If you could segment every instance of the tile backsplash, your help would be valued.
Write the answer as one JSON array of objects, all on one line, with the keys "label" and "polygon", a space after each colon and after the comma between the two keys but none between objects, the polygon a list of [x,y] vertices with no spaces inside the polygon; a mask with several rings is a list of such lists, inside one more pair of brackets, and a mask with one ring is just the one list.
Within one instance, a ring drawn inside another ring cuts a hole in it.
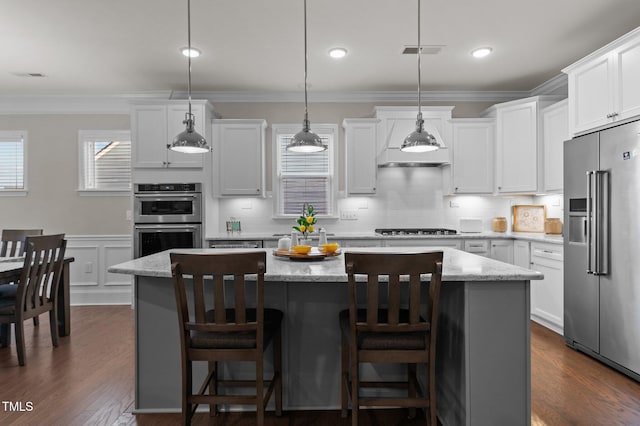
[{"label": "tile backsplash", "polygon": [[[545,204],[547,208],[547,217],[562,217],[562,195],[536,196],[473,196],[469,195],[451,196],[443,194],[442,169],[427,167],[398,167],[378,169],[377,195],[368,197],[350,197],[340,196],[336,201],[336,218],[319,218],[318,223],[330,232],[372,232],[375,228],[390,227],[444,227],[458,230],[460,218],[480,218],[483,222],[483,230],[490,231],[492,217],[505,216],[508,222],[508,229],[511,229],[511,206],[515,204]],[[231,218],[241,221],[243,232],[289,232],[293,223],[292,219],[273,219],[273,197],[265,198],[239,198],[215,200],[218,220],[217,229],[206,229],[209,235],[225,231],[225,222]]]}]

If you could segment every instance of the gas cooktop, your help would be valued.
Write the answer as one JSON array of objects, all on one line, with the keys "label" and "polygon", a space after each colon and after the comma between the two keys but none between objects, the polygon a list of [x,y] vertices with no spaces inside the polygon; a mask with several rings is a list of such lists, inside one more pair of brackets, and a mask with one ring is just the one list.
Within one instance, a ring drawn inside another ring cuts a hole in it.
[{"label": "gas cooktop", "polygon": [[387,236],[389,235],[393,236],[394,235],[453,235],[458,234],[456,230],[441,228],[382,228],[380,229],[375,229],[375,233]]}]

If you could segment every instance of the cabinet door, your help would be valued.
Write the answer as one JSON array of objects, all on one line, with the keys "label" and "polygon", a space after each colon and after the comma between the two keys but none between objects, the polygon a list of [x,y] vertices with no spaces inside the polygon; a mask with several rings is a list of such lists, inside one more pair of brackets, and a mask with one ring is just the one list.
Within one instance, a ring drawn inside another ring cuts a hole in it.
[{"label": "cabinet door", "polygon": [[459,194],[470,193],[492,193],[494,186],[494,121],[490,119],[461,119],[452,121],[452,130],[453,134],[452,145],[452,173],[453,193]]},{"label": "cabinet door", "polygon": [[614,64],[613,57],[609,54],[605,54],[570,72],[569,77],[569,98],[571,103],[569,107],[570,131],[574,134],[588,130],[606,124],[611,121],[610,115],[613,111],[611,96],[614,90]]},{"label": "cabinet door", "polygon": [[342,123],[345,130],[346,158],[346,188],[348,194],[376,194],[376,189],[377,166],[376,161],[377,124],[379,120],[375,119],[347,119]]},{"label": "cabinet door", "polygon": [[497,108],[497,189],[499,193],[532,193],[537,191],[538,144],[537,146],[537,101],[530,101],[525,103]]},{"label": "cabinet door", "polygon": [[[165,145],[171,143],[176,136],[184,131],[186,127],[184,123],[185,115],[188,111],[188,103],[182,105],[169,105],[167,109],[167,137]],[[187,168],[202,168],[205,155],[199,154],[189,154],[172,151],[167,149],[166,151],[168,167]],[[204,106],[200,105],[192,105],[192,112],[195,121],[194,126],[195,131],[206,137],[206,127],[204,110]],[[212,141],[207,141],[210,145]]]},{"label": "cabinet door", "polygon": [[151,168],[166,167],[167,157],[167,122],[166,117],[167,111],[167,107],[163,105],[139,105],[132,108],[132,148],[133,166],[137,168]]},{"label": "cabinet door", "polygon": [[531,252],[532,263],[531,268],[544,274],[544,279],[540,281],[536,280],[531,282],[531,315],[532,319],[563,335],[564,308],[563,263],[562,246],[554,246],[532,243]]},{"label": "cabinet door", "polygon": [[530,251],[530,244],[528,241],[516,240],[515,239],[514,244],[513,254],[514,252],[513,264],[520,267],[529,269],[531,268]]},{"label": "cabinet door", "polygon": [[490,245],[488,240],[476,239],[470,240],[464,240],[463,247],[464,251],[486,257],[490,257]]},{"label": "cabinet door", "polygon": [[614,118],[618,120],[632,117],[640,114],[640,77],[640,42],[640,38],[629,42],[614,51],[614,60],[617,66],[615,82],[617,83],[615,94],[615,111],[611,111],[618,114]]},{"label": "cabinet door", "polygon": [[264,184],[264,132],[267,123],[263,120],[216,120],[214,124],[214,132],[216,139],[215,146],[218,151],[213,153],[216,158],[217,169],[214,173],[218,180],[219,194],[225,196],[263,196]]},{"label": "cabinet door", "polygon": [[490,258],[506,263],[513,264],[513,240],[492,240],[490,250]]},{"label": "cabinet door", "polygon": [[542,111],[544,154],[544,188],[545,192],[562,191],[563,187],[563,147],[564,141],[570,139],[568,127],[568,113],[567,102],[566,100],[546,108]]}]

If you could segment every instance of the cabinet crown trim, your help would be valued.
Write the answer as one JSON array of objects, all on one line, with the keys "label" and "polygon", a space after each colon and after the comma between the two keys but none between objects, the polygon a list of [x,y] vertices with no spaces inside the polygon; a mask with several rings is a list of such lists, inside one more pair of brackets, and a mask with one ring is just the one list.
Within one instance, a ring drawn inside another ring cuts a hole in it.
[{"label": "cabinet crown trim", "polygon": [[597,58],[601,56],[609,53],[627,42],[635,39],[640,37],[640,26],[606,45],[582,58],[563,69],[562,68],[562,72],[567,74],[571,72],[575,69],[580,67],[584,64]]}]

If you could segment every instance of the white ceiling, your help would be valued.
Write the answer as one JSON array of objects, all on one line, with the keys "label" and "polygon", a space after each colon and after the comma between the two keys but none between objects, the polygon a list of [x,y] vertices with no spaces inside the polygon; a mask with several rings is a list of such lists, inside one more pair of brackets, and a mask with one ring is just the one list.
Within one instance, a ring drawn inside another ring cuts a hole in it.
[{"label": "white ceiling", "polygon": [[[0,0],[0,95],[36,94],[123,94],[162,91],[185,92],[187,85],[187,60],[177,49],[187,44],[186,0]],[[440,55],[422,57],[422,90],[499,91],[530,90],[561,73],[561,69],[640,25],[640,0],[422,0],[422,45],[444,45]],[[192,45],[201,49],[204,55],[192,61],[193,91],[297,92],[303,88],[303,0],[192,0]],[[417,0],[308,0],[308,28],[310,101],[314,92],[406,91],[417,90],[417,64],[415,56],[400,55],[404,46],[417,44]],[[469,53],[474,48],[487,45],[494,47],[494,54],[482,60],[474,60]],[[339,61],[329,58],[326,51],[334,45],[349,49],[349,56]],[[14,73],[43,73],[43,78],[18,77]]]}]

